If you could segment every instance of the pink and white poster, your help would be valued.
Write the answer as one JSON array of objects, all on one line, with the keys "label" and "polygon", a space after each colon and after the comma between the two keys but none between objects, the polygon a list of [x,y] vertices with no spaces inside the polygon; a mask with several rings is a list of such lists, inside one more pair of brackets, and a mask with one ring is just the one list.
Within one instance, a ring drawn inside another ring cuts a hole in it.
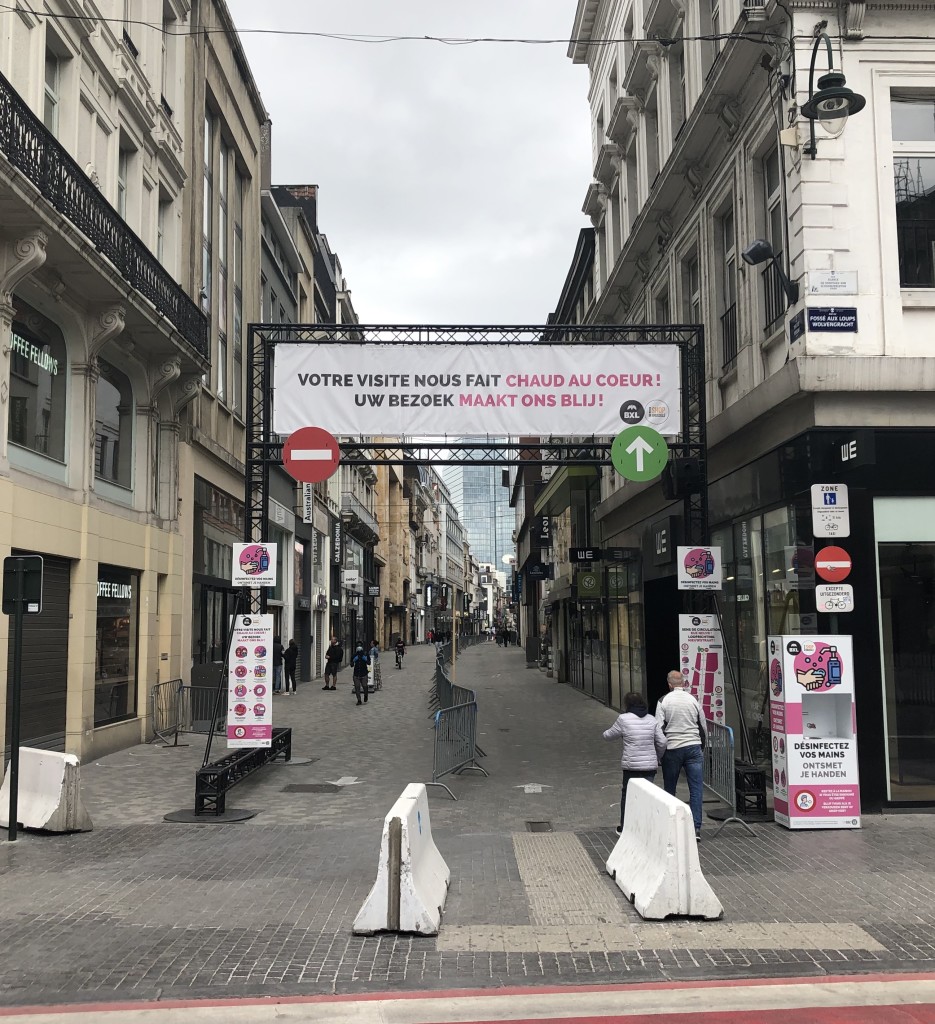
[{"label": "pink and white poster", "polygon": [[852,645],[850,636],[770,636],[767,646],[775,820],[791,829],[850,828],[861,827]]},{"label": "pink and white poster", "polygon": [[718,591],[722,589],[722,571],[721,548],[716,546],[678,546],[677,551],[677,589],[682,590],[714,590]]},{"label": "pink and white poster", "polygon": [[680,649],[679,664],[686,687],[698,701],[707,720],[725,725],[724,660],[723,640],[716,615],[707,614],[679,615]]},{"label": "pink and white poster", "polygon": [[272,731],[273,639],[273,615],[238,615],[234,621],[229,672],[227,743],[229,748],[271,746]]}]

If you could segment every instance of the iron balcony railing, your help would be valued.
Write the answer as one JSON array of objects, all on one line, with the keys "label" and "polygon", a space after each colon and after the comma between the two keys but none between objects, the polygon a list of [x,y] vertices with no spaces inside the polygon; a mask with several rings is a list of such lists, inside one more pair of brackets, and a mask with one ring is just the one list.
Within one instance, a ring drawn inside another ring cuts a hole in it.
[{"label": "iron balcony railing", "polygon": [[720,318],[722,350],[722,370],[726,372],[733,368],[736,361],[738,350],[737,325],[737,314],[736,303],[733,303]]},{"label": "iron balcony railing", "polygon": [[782,251],[776,254],[776,262],[768,264],[761,273],[761,279],[764,290],[764,329],[767,333],[784,314],[787,306],[786,297],[782,284],[777,265],[781,265]]},{"label": "iron balcony railing", "polygon": [[209,356],[207,319],[198,307],[120,216],[73,159],[28,107],[7,79],[0,73],[0,147],[8,160],[31,182],[57,211],[69,219],[116,268],[129,285],[150,301],[159,313],[166,317],[195,351],[206,360]]},{"label": "iron balcony railing", "polygon": [[372,540],[376,541],[379,536],[379,528],[377,520],[361,502],[352,494],[348,492],[342,495],[341,516],[349,531],[354,531],[355,527],[364,532],[372,535]]}]

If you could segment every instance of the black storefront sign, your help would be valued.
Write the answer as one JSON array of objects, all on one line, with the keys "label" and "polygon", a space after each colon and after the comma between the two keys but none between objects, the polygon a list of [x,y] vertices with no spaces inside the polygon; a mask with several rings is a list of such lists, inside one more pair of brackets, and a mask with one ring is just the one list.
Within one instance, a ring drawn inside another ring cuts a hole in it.
[{"label": "black storefront sign", "polygon": [[331,560],[333,565],[343,565],[343,552],[342,548],[343,544],[342,527],[340,520],[335,519],[332,524],[332,558]]},{"label": "black storefront sign", "polygon": [[655,565],[666,565],[672,560],[675,548],[674,539],[674,517],[667,517],[652,524],[653,560]]},{"label": "black storefront sign", "polygon": [[536,582],[552,578],[552,563],[532,562],[525,569],[525,574],[529,582]]},{"label": "black storefront sign", "polygon": [[640,553],[639,548],[629,547],[608,547],[603,550],[603,561],[609,563],[629,563],[638,560]]},{"label": "black storefront sign", "polygon": [[812,332],[845,332],[856,333],[858,329],[857,309],[853,307],[808,307],[807,312],[808,330]]},{"label": "black storefront sign", "polygon": [[367,589],[367,593],[368,597],[380,597],[380,585],[368,585]]},{"label": "black storefront sign", "polygon": [[591,562],[601,560],[603,556],[601,549],[597,548],[570,548],[568,558],[569,562],[578,564]]},{"label": "black storefront sign", "polygon": [[547,516],[540,516],[536,518],[532,538],[532,543],[542,547],[551,547],[552,539],[551,519]]},{"label": "black storefront sign", "polygon": [[873,429],[858,429],[841,436],[833,442],[832,451],[832,464],[838,471],[876,464],[876,452],[875,435]]},{"label": "black storefront sign", "polygon": [[789,338],[790,344],[794,343],[805,334],[805,314],[804,310],[799,310],[789,321]]}]

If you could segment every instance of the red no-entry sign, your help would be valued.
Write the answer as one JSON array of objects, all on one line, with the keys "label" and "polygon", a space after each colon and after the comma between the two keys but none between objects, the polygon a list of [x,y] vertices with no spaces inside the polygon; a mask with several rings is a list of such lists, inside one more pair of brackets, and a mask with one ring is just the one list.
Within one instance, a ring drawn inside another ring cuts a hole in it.
[{"label": "red no-entry sign", "polygon": [[297,481],[305,483],[319,483],[331,477],[337,469],[340,461],[340,448],[336,439],[326,430],[316,427],[304,427],[293,432],[283,446],[283,467]]},{"label": "red no-entry sign", "polygon": [[848,577],[852,568],[851,556],[841,547],[833,546],[827,546],[816,553],[814,561],[815,571],[820,578],[832,583],[839,583]]}]

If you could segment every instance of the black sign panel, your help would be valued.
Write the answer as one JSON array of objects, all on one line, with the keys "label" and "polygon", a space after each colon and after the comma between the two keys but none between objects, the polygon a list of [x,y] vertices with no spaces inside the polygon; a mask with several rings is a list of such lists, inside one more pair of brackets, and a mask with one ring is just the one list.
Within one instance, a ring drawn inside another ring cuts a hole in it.
[{"label": "black sign panel", "polygon": [[535,562],[526,566],[525,571],[525,575],[529,581],[539,581],[552,578],[552,565],[540,562]]},{"label": "black sign panel", "polygon": [[343,542],[341,521],[336,519],[332,525],[332,558],[331,560],[333,565],[343,565],[343,559],[342,542]]},{"label": "black sign panel", "polygon": [[368,585],[367,590],[367,595],[370,597],[380,597],[380,585]]},{"label": "black sign panel", "polygon": [[808,330],[812,332],[857,332],[858,328],[857,309],[853,307],[808,307],[807,312]]},{"label": "black sign panel", "polygon": [[569,562],[576,563],[588,563],[602,559],[603,554],[600,548],[593,547],[591,548],[570,548],[568,558]]},{"label": "black sign panel", "polygon": [[855,468],[866,465],[875,465],[875,435],[873,430],[858,429],[842,436],[833,443],[832,456],[834,466],[840,470]]},{"label": "black sign panel", "polygon": [[790,344],[795,342],[805,334],[805,315],[804,310],[799,310],[789,321],[789,338]]},{"label": "black sign panel", "polygon": [[674,517],[667,517],[652,524],[653,554],[654,565],[664,565],[669,563],[675,555],[674,521]]},{"label": "black sign panel", "polygon": [[21,574],[22,583],[21,602],[21,612],[28,614],[40,614],[42,608],[43,557],[36,555],[27,556],[9,556],[4,558],[3,569],[2,610],[3,614],[12,615],[16,611],[17,599],[17,576]]},{"label": "black sign panel", "polygon": [[551,547],[551,538],[552,534],[551,525],[551,519],[547,516],[538,516],[535,520],[531,539],[534,544],[538,544],[541,547]]},{"label": "black sign panel", "polygon": [[609,547],[603,549],[603,561],[617,563],[627,563],[635,561],[639,558],[640,552],[640,548],[628,547]]}]

